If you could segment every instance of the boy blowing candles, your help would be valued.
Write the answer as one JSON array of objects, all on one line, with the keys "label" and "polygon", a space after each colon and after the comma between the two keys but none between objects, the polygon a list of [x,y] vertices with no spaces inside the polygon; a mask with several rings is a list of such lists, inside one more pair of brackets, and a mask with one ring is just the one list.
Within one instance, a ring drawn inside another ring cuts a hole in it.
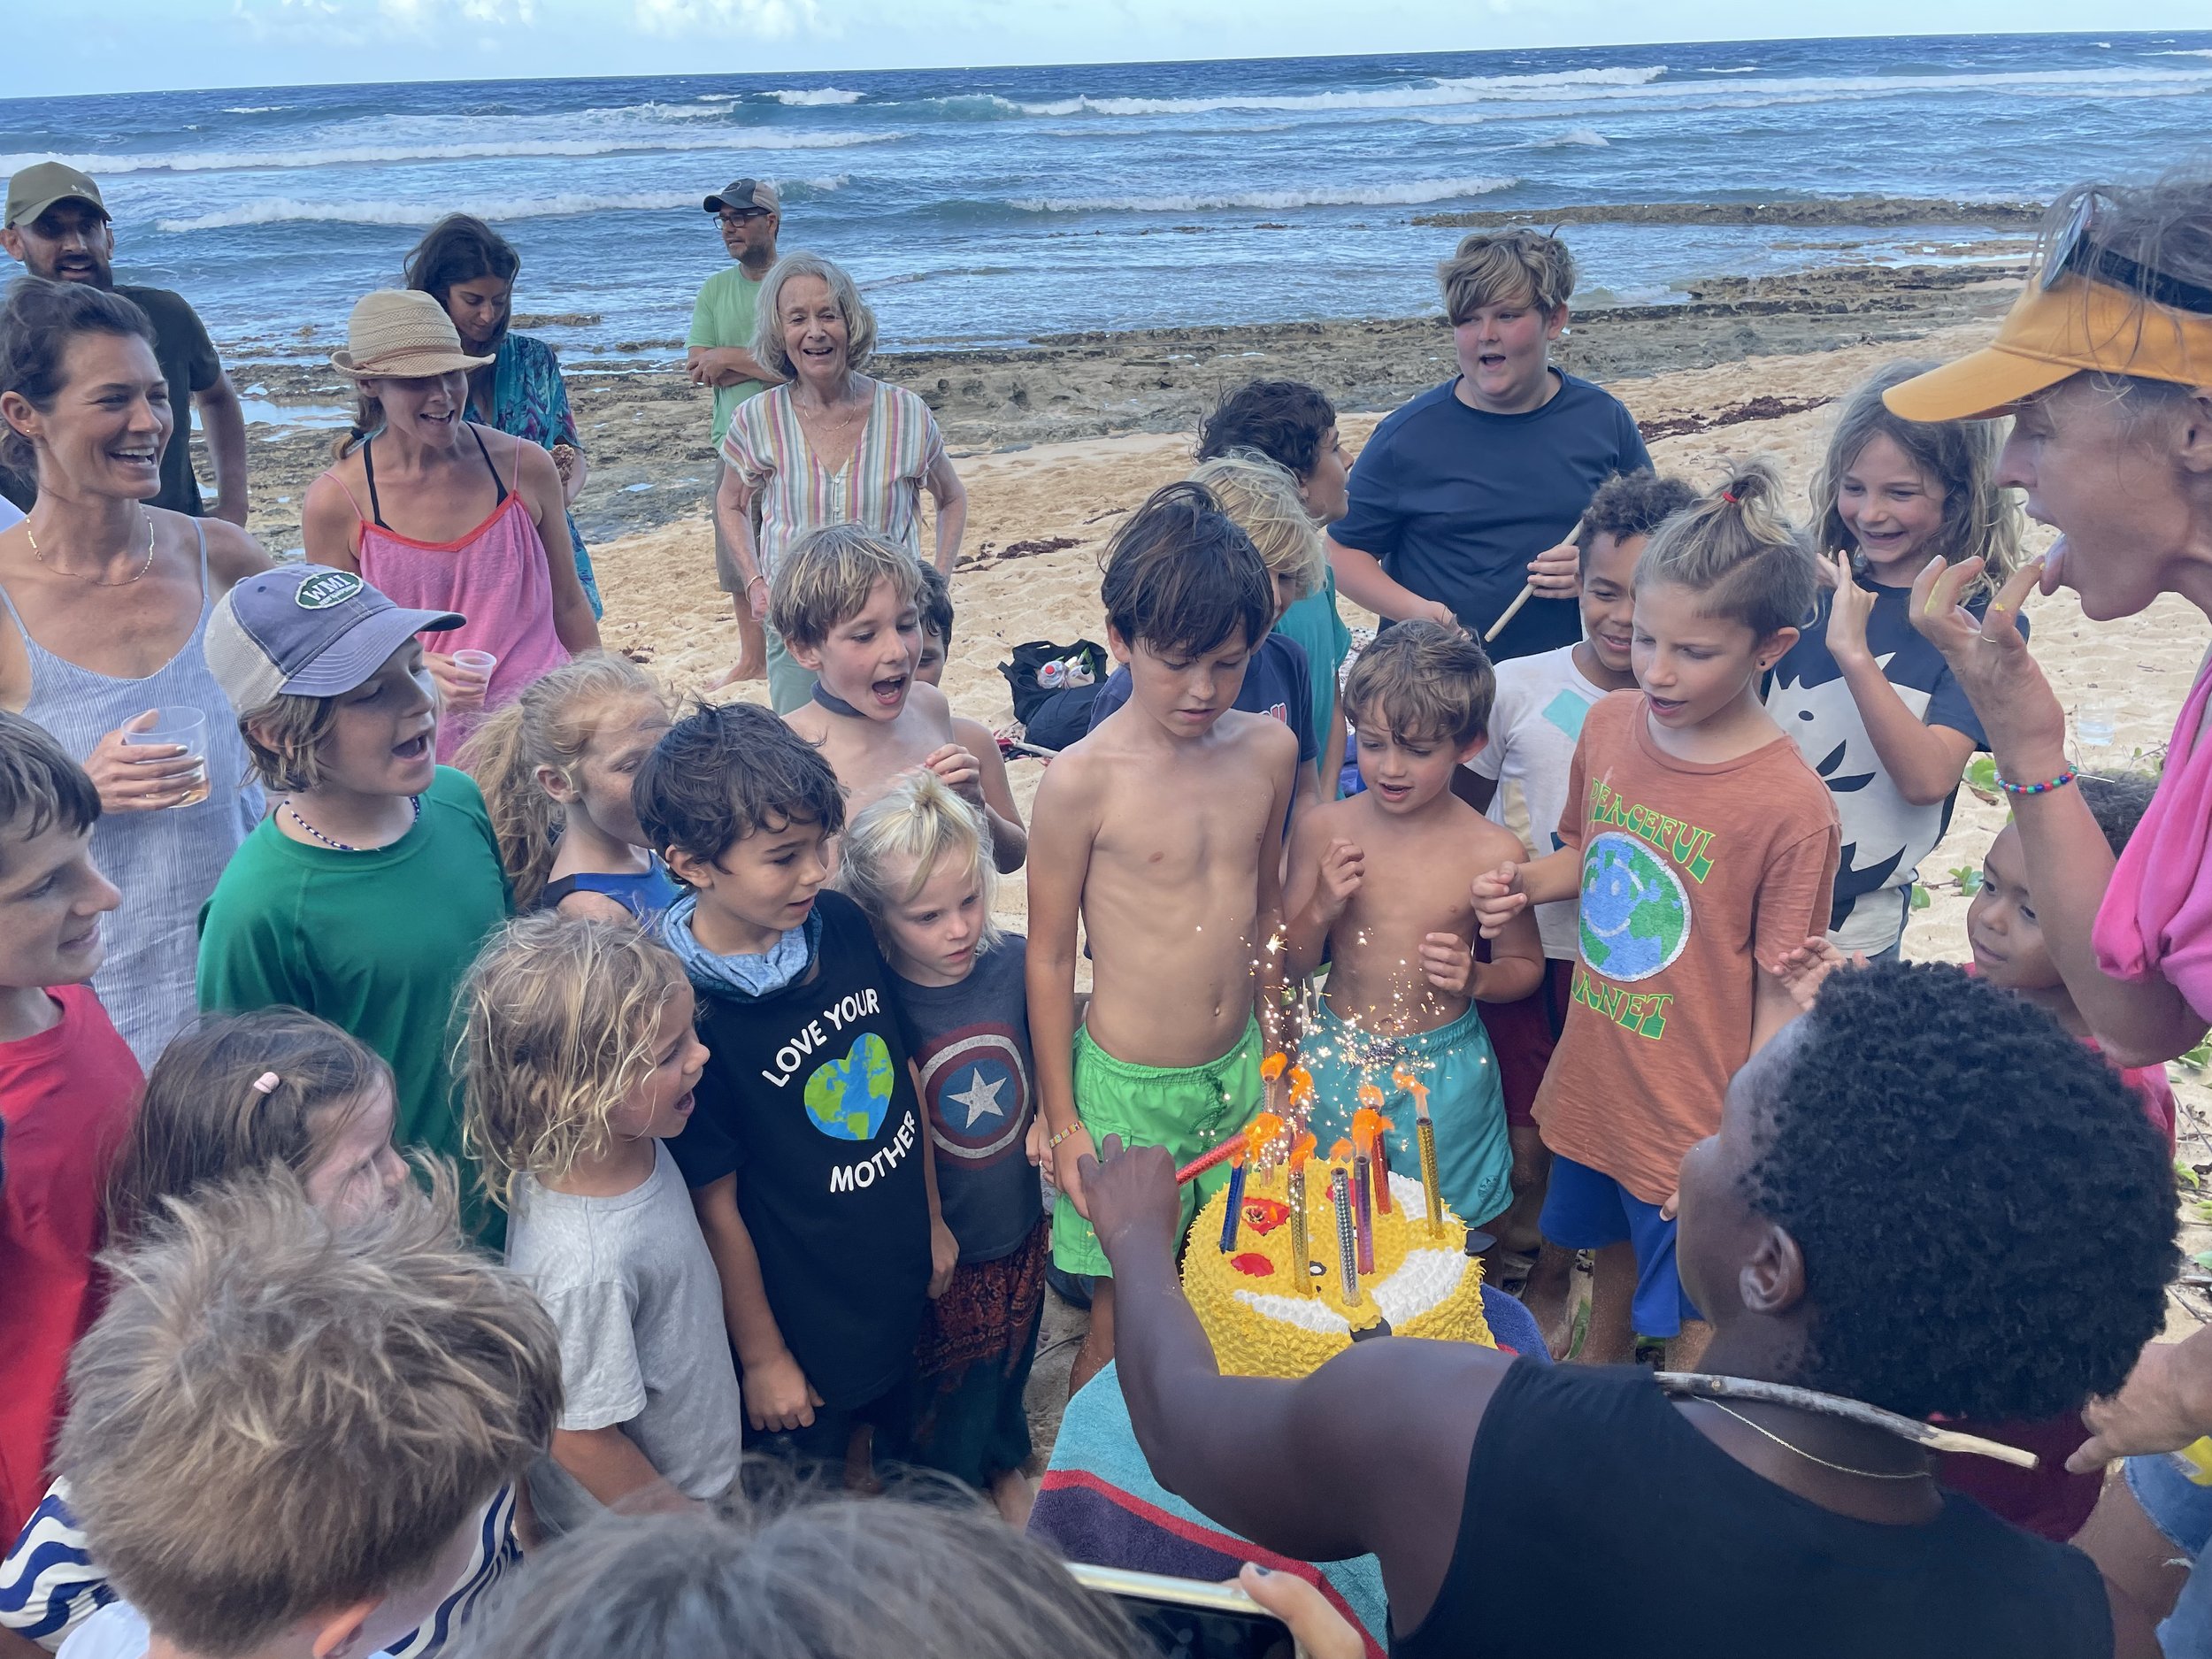
[{"label": "boy blowing candles", "polygon": [[[1164,1145],[1180,1164],[1245,1125],[1262,1102],[1263,1022],[1271,1049],[1279,1048],[1280,833],[1295,787],[1298,741],[1280,721],[1233,710],[1247,665],[1277,615],[1273,583],[1258,551],[1203,488],[1184,482],[1159,490],[1116,533],[1101,588],[1112,652],[1131,672],[1130,701],[1056,759],[1039,788],[1030,852],[1027,987],[1040,1096],[1056,1189],[1053,1256],[1064,1271],[1100,1276],[1071,1389],[1079,1388],[1112,1356],[1114,1304],[1110,1267],[1088,1224],[1078,1163],[1110,1131],[1135,1144]],[[1079,1029],[1073,1003],[1079,917],[1094,954],[1093,992]],[[1230,1172],[1220,1165],[1182,1190],[1183,1224]]]},{"label": "boy blowing candles", "polygon": [[1498,1067],[1475,1002],[1511,1002],[1533,991],[1545,972],[1536,923],[1525,912],[1502,928],[1485,963],[1474,959],[1473,879],[1521,853],[1519,841],[1452,794],[1453,774],[1484,744],[1493,689],[1492,669],[1476,641],[1440,624],[1417,618],[1385,632],[1356,661],[1344,691],[1345,708],[1358,734],[1363,792],[1317,809],[1301,820],[1292,849],[1285,972],[1300,977],[1317,967],[1325,949],[1332,959],[1325,992],[1311,1002],[1300,1056],[1317,1085],[1310,1129],[1324,1148],[1348,1133],[1363,1084],[1381,1089],[1394,1168],[1417,1168],[1417,1118],[1432,1110],[1443,1201],[1469,1225],[1480,1227],[1509,1206],[1512,1164]]}]

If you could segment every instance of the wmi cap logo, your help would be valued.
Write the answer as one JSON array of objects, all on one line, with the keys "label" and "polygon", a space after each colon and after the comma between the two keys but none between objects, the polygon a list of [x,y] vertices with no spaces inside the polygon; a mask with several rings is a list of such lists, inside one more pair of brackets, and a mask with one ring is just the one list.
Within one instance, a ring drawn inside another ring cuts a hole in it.
[{"label": "wmi cap logo", "polygon": [[327,571],[310,578],[301,583],[296,594],[296,603],[301,608],[312,611],[332,608],[358,595],[365,586],[363,577],[351,572]]}]

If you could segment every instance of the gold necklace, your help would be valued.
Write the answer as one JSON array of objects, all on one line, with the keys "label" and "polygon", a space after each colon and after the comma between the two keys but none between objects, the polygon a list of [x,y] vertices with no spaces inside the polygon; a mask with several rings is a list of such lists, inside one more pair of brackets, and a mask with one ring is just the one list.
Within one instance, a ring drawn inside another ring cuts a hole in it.
[{"label": "gold necklace", "polygon": [[148,573],[154,558],[156,536],[154,520],[142,507],[142,513],[147,522],[149,536],[145,560],[135,573],[119,581],[108,581],[48,564],[27,518],[23,526],[34,556],[42,566],[94,586],[108,588],[135,584]]},{"label": "gold necklace", "polygon": [[1924,1469],[1910,1471],[1876,1471],[1831,1462],[1796,1445],[1718,1401],[1707,1397],[1701,1402],[1731,1417],[1768,1440],[1799,1456],[1831,1471],[1864,1479],[1882,1480],[1909,1480],[1932,1479],[1932,1472]]}]

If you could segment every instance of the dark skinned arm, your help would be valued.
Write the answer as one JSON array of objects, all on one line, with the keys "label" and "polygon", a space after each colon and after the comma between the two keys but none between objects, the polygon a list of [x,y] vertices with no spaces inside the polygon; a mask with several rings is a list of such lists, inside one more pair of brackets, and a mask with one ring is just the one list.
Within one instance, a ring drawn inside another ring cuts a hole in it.
[{"label": "dark skinned arm", "polygon": [[1120,1152],[1118,1138],[1108,1136],[1105,1160],[1081,1160],[1092,1219],[1115,1271],[1117,1371],[1135,1432],[1156,1479],[1217,1522],[1266,1547],[1302,1560],[1326,1562],[1371,1552],[1379,1557],[1397,1630],[1413,1629],[1434,1601],[1454,1552],[1473,1434],[1509,1359],[1473,1345],[1393,1339],[1356,1345],[1299,1382],[1223,1376],[1180,1285],[1173,1255],[1179,1214],[1171,1157],[1160,1147]]}]

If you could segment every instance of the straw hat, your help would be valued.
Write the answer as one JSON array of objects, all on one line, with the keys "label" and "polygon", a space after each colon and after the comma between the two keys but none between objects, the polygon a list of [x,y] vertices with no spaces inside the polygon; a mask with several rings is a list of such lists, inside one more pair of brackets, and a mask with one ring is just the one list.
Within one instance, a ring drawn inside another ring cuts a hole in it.
[{"label": "straw hat", "polygon": [[412,290],[381,289],[371,292],[355,304],[349,319],[347,349],[332,354],[331,364],[347,376],[414,379],[472,370],[494,363],[495,357],[465,355],[457,329],[442,306],[428,293]]}]

